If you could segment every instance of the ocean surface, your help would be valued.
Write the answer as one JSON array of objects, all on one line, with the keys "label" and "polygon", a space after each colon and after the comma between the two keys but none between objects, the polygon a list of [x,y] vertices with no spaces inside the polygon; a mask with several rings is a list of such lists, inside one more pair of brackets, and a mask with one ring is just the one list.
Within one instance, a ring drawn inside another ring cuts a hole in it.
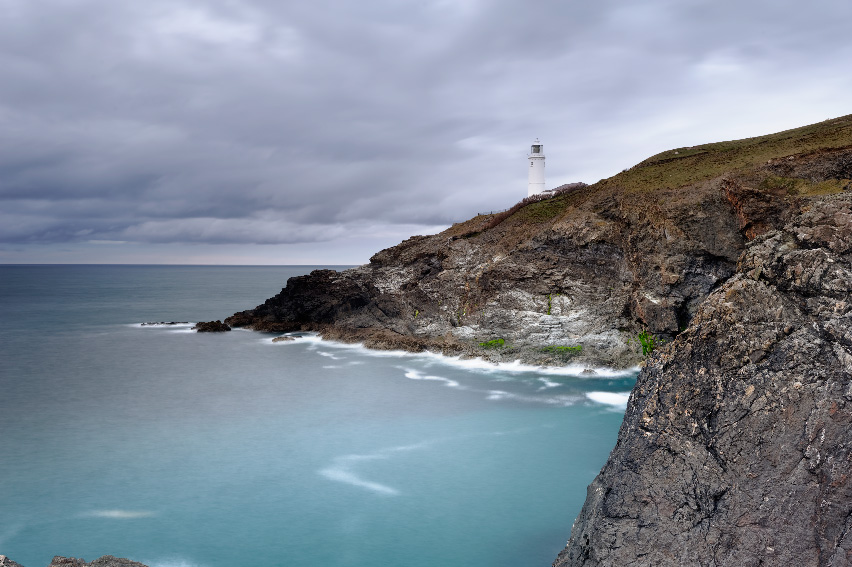
[{"label": "ocean surface", "polygon": [[28,567],[45,567],[54,555],[82,557],[89,561],[108,553],[159,567],[480,566],[548,566],[565,543],[590,483],[613,447],[635,373],[604,372],[581,377],[581,368],[545,369],[450,359],[434,355],[376,352],[306,336],[273,344],[271,335],[239,330],[222,334],[196,334],[187,326],[141,326],[148,321],[207,321],[255,306],[279,291],[289,277],[309,272],[311,267],[84,266],[0,266],[0,552]]}]

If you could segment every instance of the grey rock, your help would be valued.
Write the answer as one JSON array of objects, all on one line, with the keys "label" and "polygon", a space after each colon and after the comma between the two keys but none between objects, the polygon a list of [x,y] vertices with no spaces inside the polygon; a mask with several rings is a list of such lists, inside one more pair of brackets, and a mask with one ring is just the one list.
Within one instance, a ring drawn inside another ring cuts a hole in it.
[{"label": "grey rock", "polygon": [[812,198],[786,226],[754,239],[740,259],[736,274],[708,296],[685,331],[673,342],[654,354],[638,377],[615,448],[600,474],[589,487],[586,503],[555,566],[609,566],[756,565],[839,566],[852,564],[852,296],[852,195]]}]

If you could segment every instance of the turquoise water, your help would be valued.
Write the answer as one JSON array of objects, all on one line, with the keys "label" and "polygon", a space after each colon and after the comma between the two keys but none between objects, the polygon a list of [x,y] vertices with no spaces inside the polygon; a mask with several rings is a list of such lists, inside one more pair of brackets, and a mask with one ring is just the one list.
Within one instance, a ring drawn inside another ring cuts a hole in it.
[{"label": "turquoise water", "polygon": [[310,271],[307,267],[43,266],[0,266],[0,552],[28,567],[46,566],[55,554],[93,559],[104,554],[125,556],[155,567],[294,566],[548,566],[564,544],[585,496],[585,489],[612,449],[634,374],[584,376],[515,366],[502,368],[434,356],[375,352],[305,336],[291,342],[271,343],[272,335],[241,331],[222,334],[195,334],[186,327],[141,327],[144,321],[192,321],[216,319],[253,306],[278,292],[288,277]]}]

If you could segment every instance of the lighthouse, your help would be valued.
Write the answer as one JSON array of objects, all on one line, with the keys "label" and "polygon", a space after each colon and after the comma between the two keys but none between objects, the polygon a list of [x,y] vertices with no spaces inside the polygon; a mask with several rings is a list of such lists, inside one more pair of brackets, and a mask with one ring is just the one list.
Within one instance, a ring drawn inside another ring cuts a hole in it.
[{"label": "lighthouse", "polygon": [[529,165],[528,186],[528,197],[545,192],[545,156],[543,150],[543,146],[537,138],[531,146],[530,152],[528,156]]}]

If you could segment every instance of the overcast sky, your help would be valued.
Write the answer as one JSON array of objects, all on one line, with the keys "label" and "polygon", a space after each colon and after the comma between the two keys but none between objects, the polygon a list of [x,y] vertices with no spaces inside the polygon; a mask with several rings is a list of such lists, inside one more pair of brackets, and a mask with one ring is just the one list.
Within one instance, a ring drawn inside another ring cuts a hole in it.
[{"label": "overcast sky", "polygon": [[143,0],[0,0],[0,263],[359,264],[371,254],[415,234],[430,234],[479,213],[506,208],[527,195],[527,150],[537,136],[546,145],[548,187],[576,181],[595,182],[668,148],[765,134],[852,113],[852,3],[848,0],[528,0]]}]

